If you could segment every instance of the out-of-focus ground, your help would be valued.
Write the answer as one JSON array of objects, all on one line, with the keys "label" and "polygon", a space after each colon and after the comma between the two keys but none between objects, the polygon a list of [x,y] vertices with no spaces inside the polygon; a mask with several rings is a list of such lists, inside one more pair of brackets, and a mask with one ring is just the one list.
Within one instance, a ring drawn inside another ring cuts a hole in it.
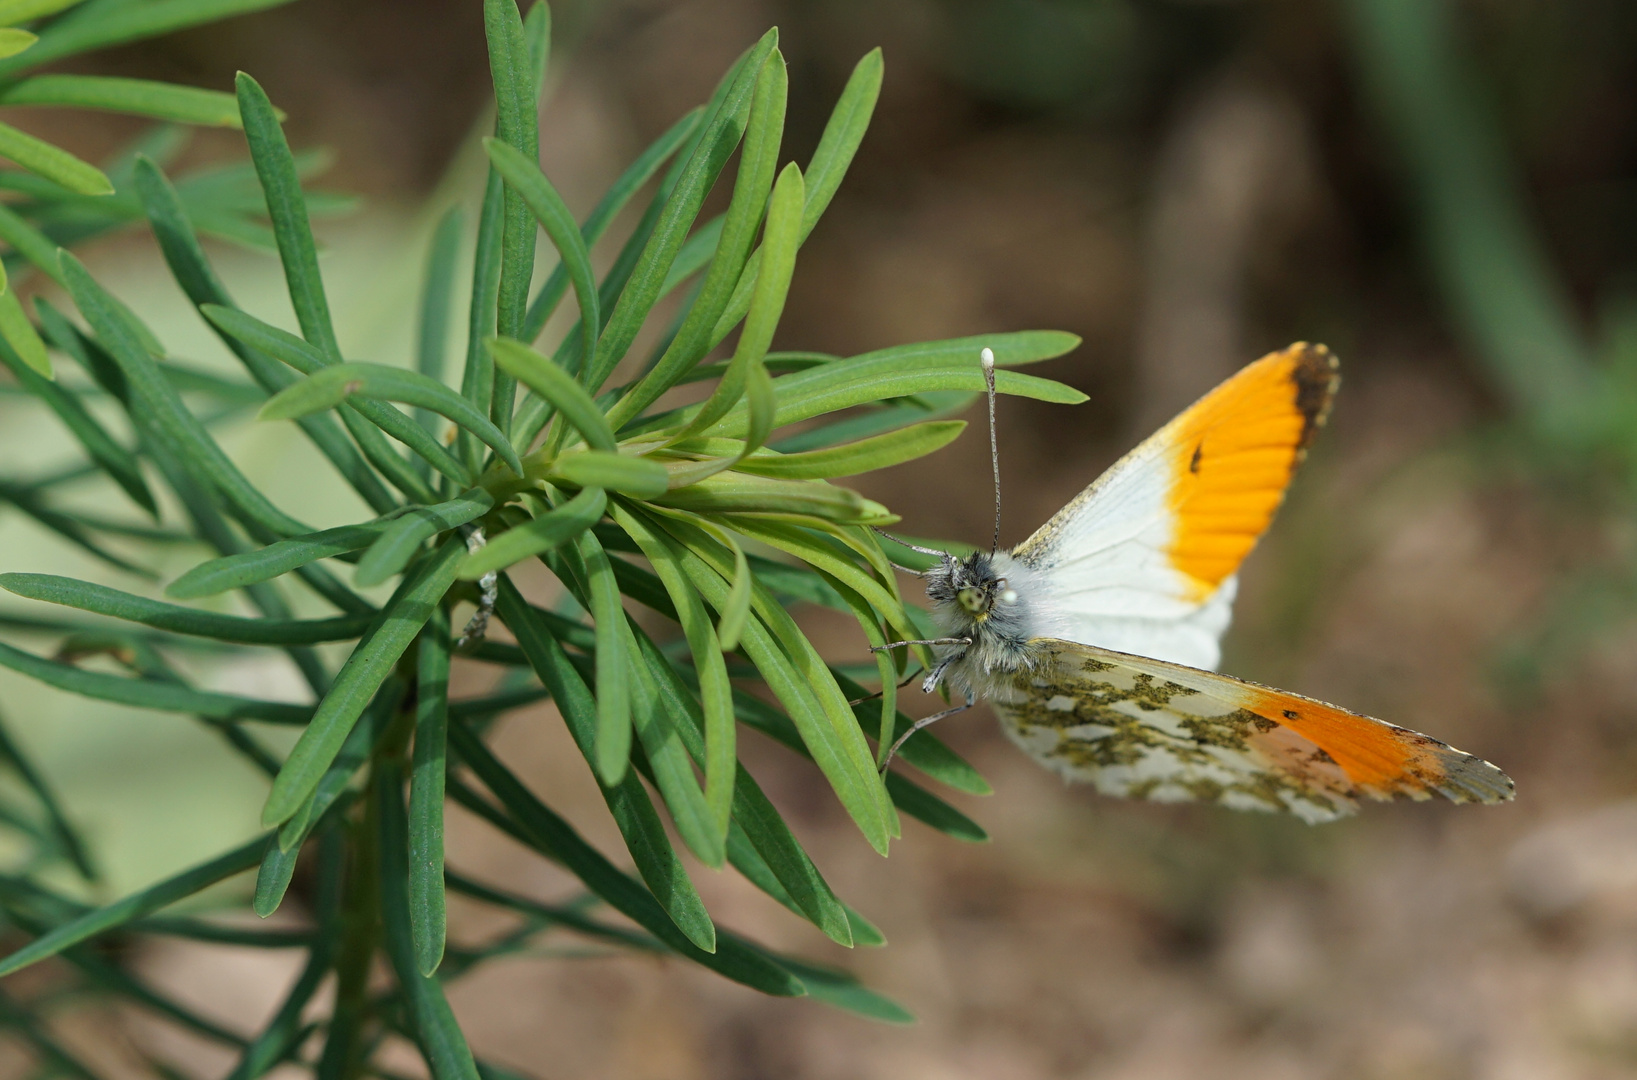
[{"label": "out-of-focus ground", "polygon": [[[480,1055],[540,1078],[1359,1078],[1359,1080],[1543,1080],[1627,1076],[1637,1069],[1637,620],[1615,617],[1521,676],[1520,648],[1560,609],[1565,581],[1632,548],[1630,526],[1598,502],[1593,480],[1532,485],[1497,450],[1507,421],[1446,324],[1387,142],[1371,122],[1350,73],[1338,11],[1328,4],[633,2],[559,15],[562,36],[573,39],[543,118],[542,155],[548,173],[581,214],[634,152],[693,103],[735,54],[771,22],[792,65],[791,155],[804,161],[851,62],[882,43],[887,83],[871,134],[833,205],[803,252],[779,345],[851,353],[899,342],[1041,326],[1074,330],[1086,344],[1037,370],[1086,390],[1091,400],[1074,409],[1001,399],[1006,543],[1020,540],[1146,431],[1261,351],[1302,338],[1327,341],[1343,357],[1345,384],[1330,426],[1247,572],[1226,670],[1384,716],[1496,761],[1518,782],[1517,803],[1496,807],[1368,806],[1355,822],[1314,828],[1207,808],[1128,805],[1065,786],[1016,753],[981,709],[940,730],[994,782],[985,800],[951,795],[994,842],[965,846],[911,822],[887,861],[870,852],[810,766],[747,733],[744,755],[840,894],[876,922],[890,947],[845,953],[728,873],[695,876],[719,924],[855,972],[919,1017],[914,1027],[884,1027],[807,1002],[765,999],[681,962],[550,955],[498,964],[450,990],[454,1006]],[[418,227],[410,209],[435,186],[486,101],[477,4],[314,1],[106,57],[106,69],[226,86],[233,67],[258,75],[289,114],[291,140],[340,153],[329,185],[364,193],[383,210],[328,230],[331,286],[369,292],[337,271],[411,282],[372,294],[407,306],[417,259],[393,237]],[[1587,313],[1633,268],[1633,39],[1617,2],[1462,6],[1536,208]],[[922,536],[987,537],[987,449],[976,431],[941,454],[859,485]],[[135,961],[160,985],[247,1031],[273,1007],[296,970],[275,954],[162,943]],[[497,742],[524,777],[609,853],[619,845],[579,755],[548,708],[505,720]],[[232,1058],[134,1013],[115,1026],[85,1010],[63,1036],[105,1062],[128,1056],[129,1039],[201,1075],[223,1072]],[[473,820],[452,811],[449,860],[454,867],[538,896],[562,895],[568,879]],[[408,309],[381,301],[354,330],[361,354],[381,359],[407,338]],[[250,829],[260,791],[200,798],[178,816],[227,817],[226,831]],[[858,658],[864,646],[851,622],[808,612],[811,629],[832,658]],[[452,937],[476,941],[504,924],[477,907],[457,904]],[[205,793],[198,767],[154,763],[152,785]],[[467,693],[493,678],[492,668],[457,674]],[[86,146],[131,129],[86,126]],[[17,1055],[0,1056],[0,1075],[28,1075]],[[232,139],[204,143],[204,153],[233,153]],[[124,248],[108,245],[101,266],[117,267]]]}]

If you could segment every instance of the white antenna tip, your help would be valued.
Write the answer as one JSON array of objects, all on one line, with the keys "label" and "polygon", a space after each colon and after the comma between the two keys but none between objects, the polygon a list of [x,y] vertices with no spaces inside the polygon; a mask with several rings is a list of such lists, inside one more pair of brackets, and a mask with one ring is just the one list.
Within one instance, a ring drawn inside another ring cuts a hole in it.
[{"label": "white antenna tip", "polygon": [[981,362],[985,369],[992,369],[995,365],[995,360],[993,352],[990,348],[986,347],[981,350],[980,356]]}]

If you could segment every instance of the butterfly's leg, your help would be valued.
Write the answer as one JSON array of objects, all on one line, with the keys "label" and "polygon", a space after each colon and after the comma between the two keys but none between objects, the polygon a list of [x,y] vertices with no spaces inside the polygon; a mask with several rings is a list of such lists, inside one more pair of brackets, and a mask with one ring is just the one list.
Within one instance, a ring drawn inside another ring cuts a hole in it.
[{"label": "butterfly's leg", "polygon": [[887,651],[901,646],[914,645],[968,645],[972,644],[972,639],[967,637],[949,637],[949,638],[897,641],[878,646],[870,646],[868,651],[875,652]]},{"label": "butterfly's leg", "polygon": [[900,747],[914,734],[936,722],[969,709],[975,704],[975,695],[968,693],[966,703],[917,720],[908,730],[893,743],[880,767],[880,772],[884,774]]},{"label": "butterfly's leg", "polygon": [[[882,696],[882,691],[878,691],[860,698],[851,700],[848,703],[849,707],[865,703],[876,699]],[[912,673],[904,678],[897,686],[900,689],[915,679],[915,673]]]}]

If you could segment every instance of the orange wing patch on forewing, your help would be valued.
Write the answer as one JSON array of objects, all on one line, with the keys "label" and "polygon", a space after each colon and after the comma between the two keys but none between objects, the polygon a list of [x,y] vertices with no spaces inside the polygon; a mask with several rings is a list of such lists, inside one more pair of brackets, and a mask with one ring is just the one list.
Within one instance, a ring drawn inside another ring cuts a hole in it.
[{"label": "orange wing patch on forewing", "polygon": [[1336,358],[1323,346],[1298,343],[1248,365],[1171,422],[1162,434],[1171,447],[1173,481],[1167,498],[1173,521],[1172,537],[1166,552],[1173,567],[1188,578],[1196,601],[1206,598],[1236,571],[1269,524],[1309,443],[1326,418],[1338,381]]}]

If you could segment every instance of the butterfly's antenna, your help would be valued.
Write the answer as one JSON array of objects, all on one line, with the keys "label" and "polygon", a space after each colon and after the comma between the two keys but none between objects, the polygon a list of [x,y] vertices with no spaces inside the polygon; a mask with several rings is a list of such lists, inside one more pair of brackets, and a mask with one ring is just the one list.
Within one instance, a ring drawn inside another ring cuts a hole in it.
[{"label": "butterfly's antenna", "polygon": [[920,546],[878,527],[872,526],[873,531],[906,548],[922,554],[938,556],[949,557],[950,553],[945,550]]},{"label": "butterfly's antenna", "polygon": [[986,385],[987,394],[995,509],[994,530],[991,551],[991,557],[998,552],[1001,518],[1001,495],[996,426],[996,389],[995,362],[992,350],[987,347],[981,350],[980,358]]}]

